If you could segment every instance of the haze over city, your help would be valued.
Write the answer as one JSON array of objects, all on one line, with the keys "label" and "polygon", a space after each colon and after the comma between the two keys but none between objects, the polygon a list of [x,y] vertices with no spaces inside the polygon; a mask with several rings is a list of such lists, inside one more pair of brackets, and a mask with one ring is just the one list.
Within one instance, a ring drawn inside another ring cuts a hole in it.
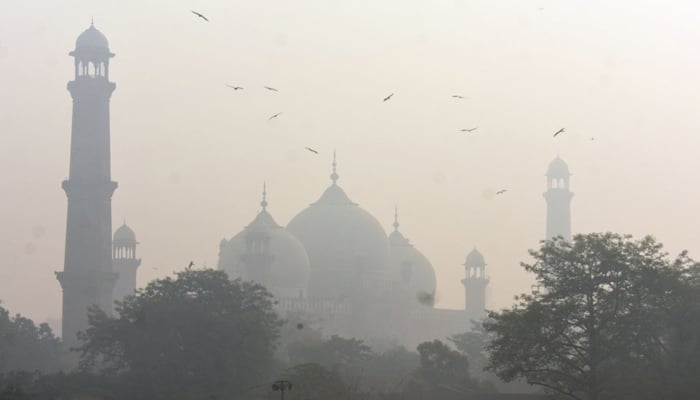
[{"label": "haze over city", "polygon": [[[73,78],[73,60],[68,56],[78,35],[93,24],[108,37],[111,52],[110,80],[118,85],[111,99],[112,179],[120,183],[112,199],[113,228],[126,219],[140,241],[138,286],[186,267],[192,259],[198,266],[216,267],[220,240],[237,234],[259,212],[263,182],[267,182],[268,210],[282,226],[319,197],[330,182],[332,155],[337,150],[339,182],[350,198],[378,219],[388,234],[392,229],[394,205],[398,204],[401,230],[431,262],[437,274],[437,306],[457,309],[464,304],[463,259],[475,246],[485,255],[490,283],[490,309],[509,307],[515,294],[529,290],[533,280],[519,265],[545,236],[545,170],[557,154],[568,163],[571,173],[573,233],[608,231],[655,236],[673,254],[687,248],[696,258],[700,251],[700,235],[694,227],[700,220],[700,195],[695,180],[700,83],[692,78],[700,68],[698,6],[694,2],[628,1],[503,1],[417,1],[347,2],[314,0],[299,2],[175,1],[111,3],[90,1],[14,2],[11,11],[0,16],[0,85],[3,89],[0,123],[5,140],[0,149],[0,175],[5,186],[0,219],[0,252],[6,257],[0,272],[1,305],[37,320],[61,318],[61,288],[53,273],[63,268],[67,200],[60,183],[68,174],[72,102],[65,83]],[[203,22],[190,12],[195,9],[210,18]],[[225,85],[244,86],[236,92]]]}]

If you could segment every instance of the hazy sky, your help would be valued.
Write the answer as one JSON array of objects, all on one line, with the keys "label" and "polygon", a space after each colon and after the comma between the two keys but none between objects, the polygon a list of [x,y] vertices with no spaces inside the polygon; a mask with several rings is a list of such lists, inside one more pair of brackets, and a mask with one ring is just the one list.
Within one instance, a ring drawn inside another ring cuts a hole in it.
[{"label": "hazy sky", "polygon": [[[269,210],[281,225],[316,200],[329,184],[332,150],[337,148],[339,183],[353,200],[376,217],[390,232],[395,202],[399,204],[401,231],[431,260],[438,275],[438,306],[463,307],[463,259],[475,245],[485,256],[491,278],[492,308],[508,307],[514,294],[530,289],[531,280],[518,265],[545,234],[545,173],[548,163],[559,153],[571,170],[573,232],[612,231],[637,235],[654,234],[673,254],[685,248],[700,259],[700,193],[697,176],[700,123],[700,4],[694,1],[454,0],[348,0],[184,1],[9,0],[0,17],[0,178],[4,185],[0,215],[0,299],[4,306],[39,320],[61,316],[61,289],[53,273],[63,268],[67,199],[59,184],[67,177],[72,103],[65,84],[73,77],[73,63],[68,53],[94,16],[95,26],[105,34],[114,53],[109,74],[117,86],[111,101],[112,177],[120,184],[113,197],[113,221],[115,230],[125,217],[140,242],[139,285],[185,267],[191,260],[215,267],[220,238],[233,236],[252,220],[259,208],[262,183],[267,180]],[[189,12],[195,9],[211,18],[208,24]],[[488,195],[501,187],[509,190],[503,197]],[[479,126],[479,130],[466,136],[459,129]],[[563,126],[567,132],[553,140],[552,133]],[[224,85],[242,85],[246,90],[235,92]],[[264,84],[278,88],[278,94],[262,90]],[[395,97],[385,104],[380,100],[393,91]],[[319,150],[319,156],[304,150],[305,145]],[[460,101],[449,97],[455,93],[469,97]]]}]

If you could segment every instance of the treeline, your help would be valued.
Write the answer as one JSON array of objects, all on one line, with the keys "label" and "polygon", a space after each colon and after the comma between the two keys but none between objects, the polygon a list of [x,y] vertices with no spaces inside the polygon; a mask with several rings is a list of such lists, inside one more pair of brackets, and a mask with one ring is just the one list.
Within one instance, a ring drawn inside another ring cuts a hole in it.
[{"label": "treeline", "polygon": [[[535,277],[537,285],[531,292],[517,296],[513,308],[493,312],[470,332],[420,344],[415,350],[397,347],[377,352],[360,340],[336,336],[326,337],[302,316],[286,315],[284,321],[274,310],[274,299],[262,286],[238,280],[230,281],[224,272],[211,270],[186,270],[168,278],[157,280],[117,304],[115,316],[109,316],[97,309],[91,310],[88,329],[80,334],[80,347],[69,353],[45,324],[36,326],[32,321],[0,309],[0,399],[169,399],[277,399],[281,394],[270,385],[283,379],[293,385],[285,394],[287,400],[356,400],[491,399],[497,390],[545,392],[553,397],[581,400],[697,399],[700,386],[700,266],[684,252],[672,259],[651,236],[639,240],[610,233],[575,236],[571,243],[561,240],[547,241],[531,253],[534,262],[522,264]],[[64,373],[72,355],[80,367]]]}]

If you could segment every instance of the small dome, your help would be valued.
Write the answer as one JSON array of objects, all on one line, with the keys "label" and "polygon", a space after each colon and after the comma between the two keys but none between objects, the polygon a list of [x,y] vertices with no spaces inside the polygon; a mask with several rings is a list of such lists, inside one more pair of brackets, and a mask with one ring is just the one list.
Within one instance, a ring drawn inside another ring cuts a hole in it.
[{"label": "small dome", "polygon": [[[309,274],[309,259],[301,242],[288,231],[276,223],[268,211],[264,208],[246,228],[228,241],[222,240],[220,244],[219,269],[225,270],[231,279],[240,278],[244,280],[254,281],[263,285],[274,295],[279,298],[295,298],[306,295],[308,286]],[[268,204],[263,200],[263,208]]]},{"label": "small dome", "polygon": [[483,255],[475,248],[475,249],[470,252],[467,256],[464,265],[467,267],[482,267],[486,265]]},{"label": "small dome", "polygon": [[403,290],[408,294],[408,304],[414,304],[415,297],[422,293],[435,293],[436,285],[436,276],[433,268],[428,259],[409,242],[398,230],[394,230],[389,236],[390,250],[390,263],[395,279]]},{"label": "small dome", "polygon": [[91,23],[90,27],[81,34],[79,36],[76,41],[76,48],[95,48],[108,49],[108,41],[106,37],[98,30]]},{"label": "small dome", "polygon": [[130,227],[123,223],[123,225],[118,228],[114,233],[114,243],[136,243],[135,233]]},{"label": "small dome", "polygon": [[566,178],[570,176],[570,174],[568,166],[562,159],[558,157],[552,161],[549,165],[547,172],[547,177],[560,178]]}]

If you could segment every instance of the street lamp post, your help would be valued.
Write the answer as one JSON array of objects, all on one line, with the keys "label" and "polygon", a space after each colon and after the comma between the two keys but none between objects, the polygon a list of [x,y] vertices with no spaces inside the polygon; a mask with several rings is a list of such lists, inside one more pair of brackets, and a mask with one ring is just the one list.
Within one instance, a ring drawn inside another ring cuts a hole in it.
[{"label": "street lamp post", "polygon": [[284,380],[280,380],[273,382],[272,387],[273,391],[280,391],[281,393],[281,400],[284,400],[284,397],[285,391],[291,391],[293,386],[291,381]]}]

